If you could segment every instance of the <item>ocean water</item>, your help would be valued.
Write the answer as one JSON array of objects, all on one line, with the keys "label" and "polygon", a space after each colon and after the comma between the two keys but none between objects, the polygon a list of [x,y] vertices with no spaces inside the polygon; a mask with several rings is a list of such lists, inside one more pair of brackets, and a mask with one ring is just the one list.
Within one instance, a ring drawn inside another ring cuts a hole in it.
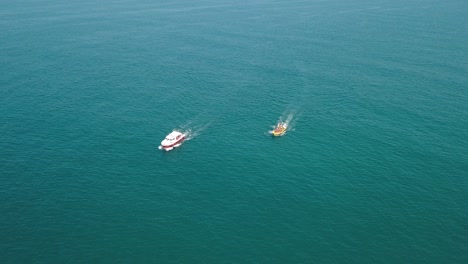
[{"label": "ocean water", "polygon": [[[3,0],[0,4],[0,263],[468,263],[468,2],[464,0],[297,0],[258,0],[246,1],[224,0],[105,0],[101,1]],[[159,142],[174,128],[192,131],[190,140],[171,152],[158,151]],[[273,138],[267,133],[279,119],[291,119],[292,128],[283,137]]]}]

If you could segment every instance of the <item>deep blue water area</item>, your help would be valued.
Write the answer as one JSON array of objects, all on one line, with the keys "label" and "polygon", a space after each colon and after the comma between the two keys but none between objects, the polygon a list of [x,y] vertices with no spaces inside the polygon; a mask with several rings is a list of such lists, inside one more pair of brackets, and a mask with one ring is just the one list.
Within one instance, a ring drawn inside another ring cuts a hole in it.
[{"label": "deep blue water area", "polygon": [[[468,263],[468,59],[468,1],[456,0],[300,0],[296,1],[276,0],[175,0],[171,1],[127,0],[81,1],[35,0],[3,0],[0,9],[0,263]],[[159,142],[174,129],[189,131],[190,140],[170,152],[158,150]],[[279,119],[290,121],[290,130],[282,137],[272,138],[269,132]]]}]

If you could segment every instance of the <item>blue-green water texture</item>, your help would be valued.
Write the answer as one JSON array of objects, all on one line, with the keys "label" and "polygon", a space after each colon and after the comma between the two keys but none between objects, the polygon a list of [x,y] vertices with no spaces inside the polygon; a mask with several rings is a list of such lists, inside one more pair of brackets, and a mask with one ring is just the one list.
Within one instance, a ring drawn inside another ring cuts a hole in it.
[{"label": "blue-green water texture", "polygon": [[[0,263],[425,263],[468,263],[468,0],[250,0],[79,0],[2,0],[0,9]],[[159,144],[174,128],[189,132],[189,140],[170,152],[158,150]],[[290,128],[283,137],[272,137],[268,132],[280,120],[290,119]]]}]

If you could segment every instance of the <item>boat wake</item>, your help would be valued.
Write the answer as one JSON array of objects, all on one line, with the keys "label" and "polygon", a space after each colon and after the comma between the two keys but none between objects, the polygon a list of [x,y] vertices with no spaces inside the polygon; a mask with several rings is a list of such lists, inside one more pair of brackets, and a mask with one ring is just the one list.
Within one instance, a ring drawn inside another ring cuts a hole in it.
[{"label": "boat wake", "polygon": [[205,123],[199,124],[201,123],[193,124],[193,122],[191,121],[186,124],[182,126],[181,125],[180,131],[186,135],[186,137],[185,141],[188,141],[198,136],[204,132],[211,124],[211,122],[207,123]]}]

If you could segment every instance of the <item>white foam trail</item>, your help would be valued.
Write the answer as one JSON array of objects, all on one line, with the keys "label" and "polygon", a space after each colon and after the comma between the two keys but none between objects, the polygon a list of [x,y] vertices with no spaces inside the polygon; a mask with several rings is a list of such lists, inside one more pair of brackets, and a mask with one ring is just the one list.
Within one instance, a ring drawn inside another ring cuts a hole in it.
[{"label": "white foam trail", "polygon": [[210,126],[211,122],[204,124],[197,124],[191,125],[192,122],[188,122],[188,124],[182,127],[182,132],[186,135],[186,139],[184,140],[188,141],[198,136]]}]

